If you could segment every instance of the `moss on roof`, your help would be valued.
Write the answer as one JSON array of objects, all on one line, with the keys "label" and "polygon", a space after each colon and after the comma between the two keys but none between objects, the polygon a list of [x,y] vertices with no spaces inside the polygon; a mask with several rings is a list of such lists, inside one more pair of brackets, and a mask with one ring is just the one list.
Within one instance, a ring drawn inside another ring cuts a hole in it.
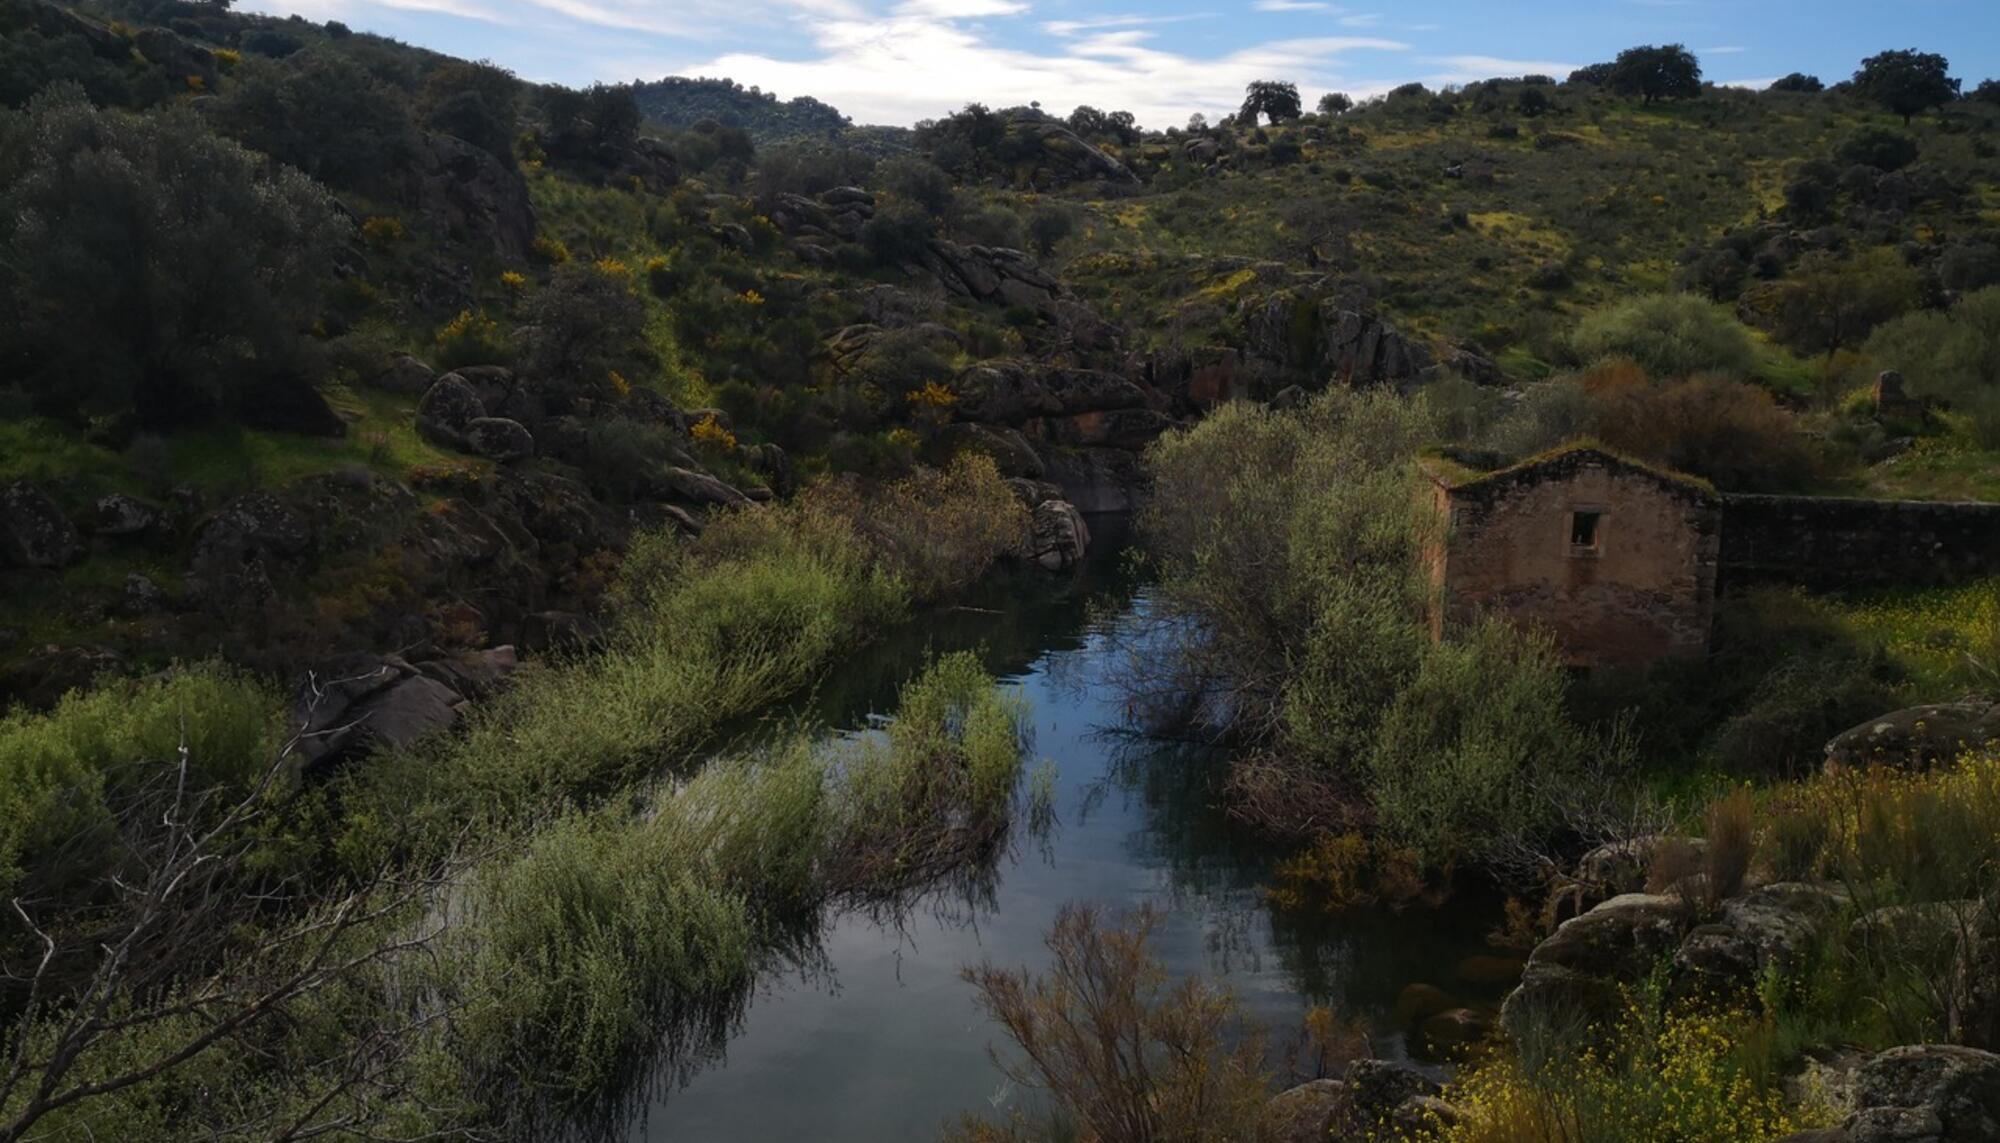
[{"label": "moss on roof", "polygon": [[1482,487],[1516,479],[1556,462],[1584,453],[1596,454],[1617,465],[1646,475],[1662,483],[1707,497],[1717,495],[1713,485],[1704,479],[1637,459],[1588,437],[1568,442],[1505,467],[1487,472],[1479,472],[1440,454],[1426,455],[1422,461],[1424,468],[1439,484],[1454,492]]}]

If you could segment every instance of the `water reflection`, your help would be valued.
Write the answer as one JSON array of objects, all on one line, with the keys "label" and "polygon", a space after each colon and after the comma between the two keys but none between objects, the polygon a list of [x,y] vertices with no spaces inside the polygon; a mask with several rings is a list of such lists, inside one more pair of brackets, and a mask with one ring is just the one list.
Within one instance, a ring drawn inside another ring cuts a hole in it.
[{"label": "water reflection", "polygon": [[1273,914],[1260,897],[1272,856],[1244,843],[1215,808],[1216,756],[1202,747],[1163,744],[1120,734],[1122,700],[1107,683],[1145,602],[1135,577],[1116,552],[1116,521],[1092,521],[1103,555],[1071,581],[1020,580],[866,649],[791,713],[834,727],[859,728],[893,707],[896,690],[932,652],[978,647],[991,670],[1022,687],[1030,703],[1037,757],[1055,765],[1057,821],[1042,837],[1017,836],[989,876],[886,914],[847,911],[828,918],[765,976],[745,1005],[705,1028],[705,1043],[677,1042],[659,1078],[622,1104],[622,1137],[631,1141],[804,1139],[865,1142],[934,1138],[940,1125],[962,1113],[1005,1108],[1026,1097],[1009,1086],[988,1055],[996,1035],[958,975],[962,966],[987,959],[1008,967],[1044,964],[1043,935],[1063,902],[1082,899],[1121,909],[1149,902],[1162,912],[1153,947],[1172,971],[1223,975],[1257,1017],[1288,1033],[1310,1002],[1331,1002],[1347,1013],[1386,1015],[1399,988],[1414,979],[1449,979],[1455,958],[1478,942],[1479,923],[1448,912],[1301,920]]}]

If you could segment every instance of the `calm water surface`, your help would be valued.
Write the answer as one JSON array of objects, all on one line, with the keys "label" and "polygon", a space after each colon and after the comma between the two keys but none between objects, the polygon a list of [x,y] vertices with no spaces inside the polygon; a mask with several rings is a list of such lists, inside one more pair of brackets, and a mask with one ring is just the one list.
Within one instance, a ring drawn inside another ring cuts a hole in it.
[{"label": "calm water surface", "polygon": [[[820,1140],[848,1143],[936,1139],[941,1125],[965,1113],[1032,1105],[1033,1094],[1010,1087],[988,1052],[1006,1049],[959,977],[960,967],[987,959],[1007,967],[1046,965],[1043,936],[1063,903],[1081,900],[1120,910],[1150,903],[1162,913],[1153,948],[1174,973],[1211,973],[1230,983],[1252,1013],[1288,1036],[1311,1002],[1378,1019],[1386,1028],[1397,992],[1415,980],[1449,984],[1458,959],[1478,948],[1488,917],[1469,909],[1305,920],[1276,913],[1260,898],[1270,859],[1227,830],[1213,803],[1214,759],[1120,735],[1122,705],[1111,676],[1146,597],[1117,556],[1120,520],[1094,520],[1100,555],[1076,578],[1003,585],[973,609],[948,611],[898,639],[865,648],[806,704],[806,712],[834,729],[859,730],[894,708],[895,690],[932,652],[978,647],[991,670],[1022,690],[1031,706],[1033,766],[1045,758],[1055,765],[1058,823],[1043,837],[1018,836],[990,892],[974,903],[946,894],[891,920],[851,914],[830,918],[809,966],[792,965],[767,973],[716,1057],[638,1100],[623,1136],[630,1142]],[[1400,1043],[1385,1037],[1377,1051],[1399,1052]]]}]

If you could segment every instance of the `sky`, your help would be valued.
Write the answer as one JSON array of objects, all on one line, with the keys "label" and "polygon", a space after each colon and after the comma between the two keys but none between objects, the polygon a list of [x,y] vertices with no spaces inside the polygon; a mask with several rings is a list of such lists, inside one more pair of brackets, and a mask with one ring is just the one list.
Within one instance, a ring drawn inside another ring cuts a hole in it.
[{"label": "sky", "polygon": [[1433,87],[1502,75],[1563,74],[1637,44],[1679,42],[1696,51],[1709,81],[1756,87],[1796,70],[1831,81],[1849,76],[1860,59],[1883,49],[1912,47],[1946,54],[1967,88],[2000,72],[2000,0],[1518,0],[730,0],[240,0],[240,8],[343,23],[457,56],[490,59],[529,80],[579,84],[655,79],[669,75],[724,77],[786,97],[812,94],[862,123],[906,125],[977,101],[996,107],[1036,102],[1061,115],[1078,104],[1132,111],[1148,129],[1183,124],[1194,111],[1214,118],[1234,110],[1251,79],[1284,79],[1298,84],[1308,106],[1327,90],[1362,98],[1414,80]]}]

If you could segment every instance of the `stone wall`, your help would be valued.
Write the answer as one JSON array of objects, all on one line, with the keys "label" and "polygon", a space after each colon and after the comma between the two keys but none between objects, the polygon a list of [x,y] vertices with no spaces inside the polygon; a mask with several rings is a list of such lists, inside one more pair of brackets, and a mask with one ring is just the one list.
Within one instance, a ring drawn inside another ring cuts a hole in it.
[{"label": "stone wall", "polygon": [[[1719,513],[1714,496],[1698,486],[1685,485],[1586,449],[1520,471],[1441,490],[1440,504],[1450,515],[1443,551],[1429,561],[1437,602],[1436,623],[1461,623],[1486,610],[1550,630],[1568,663],[1581,666],[1646,664],[1667,657],[1700,654],[1706,649],[1713,617]],[[1572,512],[1600,512],[1596,545],[1586,548],[1571,544]]]},{"label": "stone wall", "polygon": [[1965,502],[1929,502],[1737,494],[1724,497],[1720,563],[1723,578],[1730,586],[1762,581],[1789,582],[1817,588],[1944,582],[2000,573],[2000,504]]}]

